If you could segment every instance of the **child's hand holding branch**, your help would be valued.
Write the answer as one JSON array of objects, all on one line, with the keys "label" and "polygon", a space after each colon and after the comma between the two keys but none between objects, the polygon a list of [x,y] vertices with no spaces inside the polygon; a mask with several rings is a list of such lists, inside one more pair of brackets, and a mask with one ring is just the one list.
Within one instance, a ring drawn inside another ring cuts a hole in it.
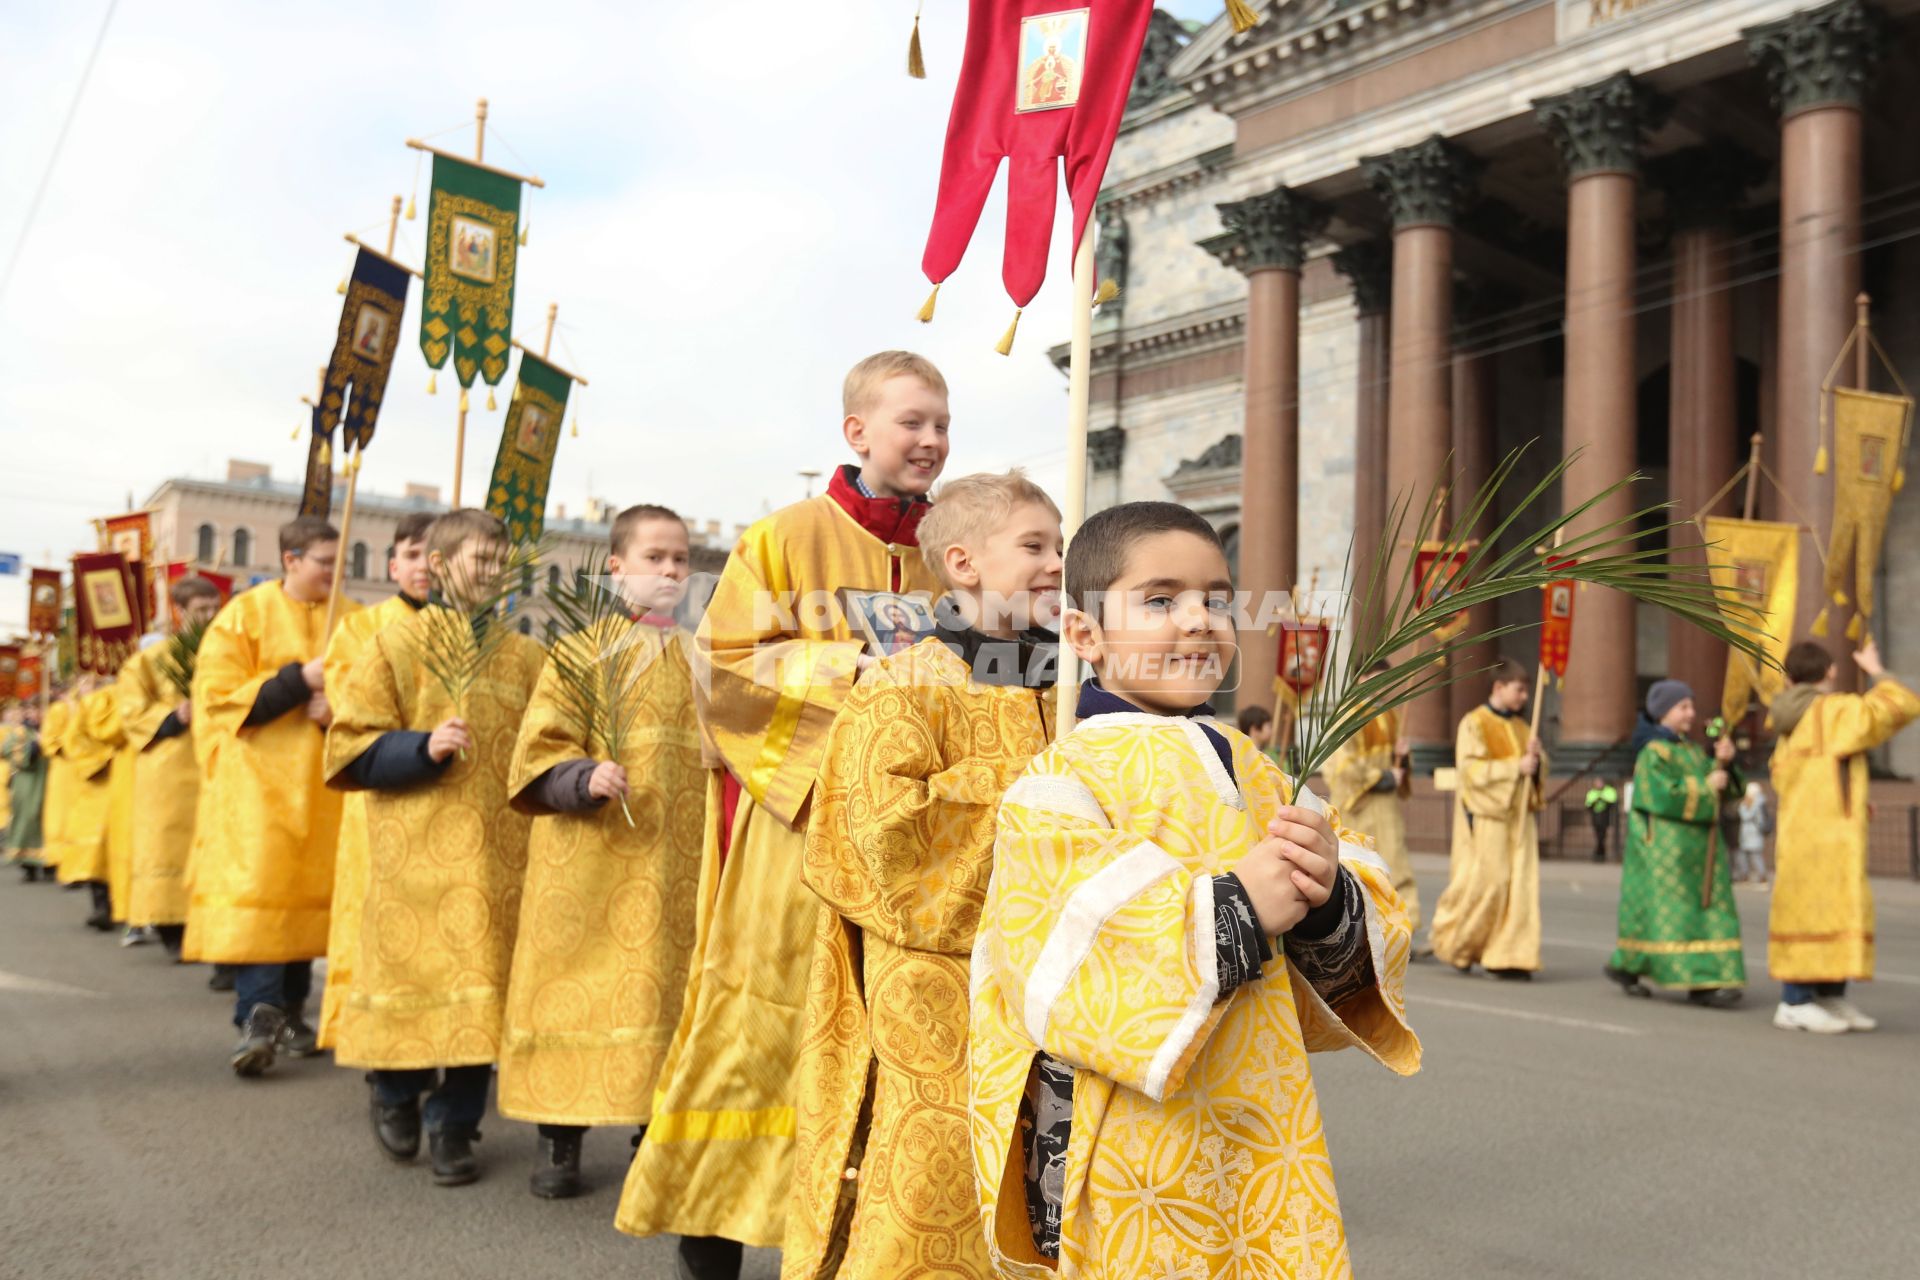
[{"label": "child's hand holding branch", "polygon": [[588,795],[595,800],[606,800],[618,797],[623,801],[630,792],[627,773],[623,766],[615,762],[599,762],[589,776],[587,787]]},{"label": "child's hand holding branch", "polygon": [[457,752],[464,753],[472,749],[473,743],[469,728],[465,721],[457,716],[449,718],[431,732],[427,746],[428,756],[436,763],[442,763]]},{"label": "child's hand holding branch", "polygon": [[1252,901],[1263,930],[1273,937],[1286,933],[1312,909],[1328,901],[1339,869],[1338,840],[1325,816],[1297,806],[1285,806],[1267,829],[1267,837],[1233,868]]}]

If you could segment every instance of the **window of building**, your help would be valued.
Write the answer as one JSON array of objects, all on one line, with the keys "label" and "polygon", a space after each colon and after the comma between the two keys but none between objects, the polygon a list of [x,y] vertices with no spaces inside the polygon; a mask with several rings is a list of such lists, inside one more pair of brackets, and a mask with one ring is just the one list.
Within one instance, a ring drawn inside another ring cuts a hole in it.
[{"label": "window of building", "polygon": [[233,535],[232,548],[232,560],[235,566],[246,566],[252,564],[252,543],[250,531],[245,529],[236,529]]},{"label": "window of building", "polygon": [[211,565],[216,555],[215,547],[216,535],[214,527],[210,524],[202,524],[197,528],[196,541],[196,560],[204,564]]},{"label": "window of building", "polygon": [[549,565],[547,576],[547,582],[549,593],[557,593],[560,587],[561,579],[561,568],[557,565]]},{"label": "window of building", "polygon": [[356,542],[352,548],[349,569],[350,576],[355,580],[365,580],[368,576],[368,562],[369,550],[365,542]]}]

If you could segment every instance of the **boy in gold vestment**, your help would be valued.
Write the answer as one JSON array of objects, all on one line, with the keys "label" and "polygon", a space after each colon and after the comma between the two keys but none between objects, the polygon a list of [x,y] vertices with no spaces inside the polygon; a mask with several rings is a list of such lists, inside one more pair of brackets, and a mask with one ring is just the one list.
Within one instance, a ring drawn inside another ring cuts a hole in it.
[{"label": "boy in gold vestment", "polygon": [[1768,926],[1768,968],[1784,989],[1773,1023],[1777,1028],[1830,1034],[1873,1030],[1878,1023],[1847,999],[1847,983],[1874,977],[1874,911],[1867,867],[1869,769],[1865,754],[1920,716],[1920,695],[1885,672],[1871,637],[1854,659],[1873,684],[1864,695],[1834,691],[1836,672],[1830,654],[1816,641],[1801,642],[1789,650],[1784,664],[1789,686],[1775,697],[1769,713],[1779,736],[1773,755],[1772,780],[1779,797],[1776,869]]},{"label": "boy in gold vestment", "polygon": [[[192,682],[193,743],[202,774],[190,870],[191,888],[183,953],[185,959],[234,965],[235,1023],[243,1032],[229,1063],[239,1077],[257,1077],[272,1066],[283,1040],[311,1042],[303,1011],[311,982],[311,961],[325,952],[339,798],[325,788],[321,769],[324,727],[331,719],[321,659],[339,534],[321,518],[302,515],[278,530],[283,578],[242,592],[221,609],[201,641]],[[344,598],[337,606],[344,617],[360,607]]]},{"label": "boy in gold vestment", "polygon": [[111,690],[97,674],[80,675],[67,701],[61,750],[68,774],[58,859],[60,883],[85,885],[89,889],[93,910],[86,920],[87,926],[105,932],[112,928],[114,912],[109,885],[110,865],[107,838],[111,807],[111,770],[118,734],[118,716]]},{"label": "boy in gold vestment", "polygon": [[389,1159],[409,1163],[418,1152],[424,1122],[436,1185],[471,1184],[480,1172],[473,1152],[499,1039],[527,847],[528,820],[508,809],[508,773],[515,737],[545,656],[542,648],[488,608],[507,559],[506,527],[493,514],[461,508],[437,518],[427,533],[429,565],[442,600],[376,634],[335,691],[335,720],[327,741],[327,781],[340,790],[365,790],[369,864],[358,949],[334,1053],[337,1065],[372,1069],[370,1115],[377,1146]]},{"label": "boy in gold vestment", "polygon": [[971,961],[970,1108],[978,1220],[995,1274],[1033,1280],[1058,1274],[1112,1280],[1141,1277],[1348,1276],[1351,1270],[1307,1053],[1358,1045],[1401,1074],[1417,1070],[1420,1044],[1405,1024],[1401,994],[1410,932],[1383,865],[1369,850],[1343,839],[1329,810],[1207,708],[1235,657],[1231,583],[1218,537],[1205,520],[1175,503],[1128,503],[1088,518],[1069,547],[1063,637],[1098,676],[1080,690],[1078,727],[1034,759],[1000,804],[992,872]]},{"label": "boy in gold vestment", "polygon": [[[163,674],[169,648],[164,642],[144,649],[124,667],[117,687],[123,730],[136,754],[132,801],[137,820],[133,823],[127,922],[130,927],[154,926],[171,954],[178,955],[188,908],[186,866],[192,843],[200,773],[192,751],[190,698]],[[168,592],[178,628],[205,627],[219,609],[219,590],[205,578],[187,575],[173,584]]]},{"label": "boy in gold vestment", "polygon": [[648,1131],[628,1178],[616,1224],[630,1234],[678,1233],[681,1266],[700,1280],[738,1275],[741,1243],[776,1247],[782,1238],[792,1167],[798,1053],[804,1029],[808,965],[821,906],[801,881],[806,811],[829,727],[866,658],[834,593],[917,592],[935,585],[917,554],[915,531],[948,452],[946,382],[930,362],[906,352],[885,352],[860,362],[844,380],[843,435],[861,462],[836,471],[826,493],[779,511],[748,528],[730,557],[696,635],[694,685],[703,727],[719,758],[709,776],[695,947],[681,1016],[664,1062]]},{"label": "boy in gold vestment", "polygon": [[[520,924],[505,1012],[498,1103],[502,1115],[539,1124],[540,1146],[530,1190],[545,1199],[579,1194],[581,1146],[588,1126],[647,1125],[660,1064],[679,1017],[694,936],[705,786],[685,635],[672,621],[689,573],[690,542],[684,521],[664,506],[639,505],[621,512],[613,523],[606,581],[590,588],[618,593],[618,608],[592,626],[558,638],[520,729],[509,781],[513,806],[533,818]],[[588,724],[601,698],[615,703],[598,725]]]},{"label": "boy in gold vestment", "polygon": [[[316,1048],[332,1048],[337,1040],[345,993],[349,988],[357,960],[368,869],[368,841],[365,792],[350,791],[342,802],[327,950],[328,959]],[[351,616],[335,628],[325,650],[324,671],[329,682],[338,686],[364,651],[372,637],[424,608],[431,590],[426,534],[435,517],[426,512],[413,512],[397,520],[387,575],[397,586],[395,596]]]},{"label": "boy in gold vestment", "polygon": [[783,1274],[796,1280],[903,1280],[926,1275],[987,1278],[990,1271],[973,1195],[966,1107],[967,964],[991,865],[994,817],[1000,795],[1051,736],[1056,640],[1040,627],[1056,617],[1061,569],[1060,514],[1042,490],[1017,472],[964,477],[944,485],[919,534],[923,558],[949,590],[935,607],[935,635],[876,663],[857,683],[829,734],[808,830],[804,879],[826,904],[816,938],[799,1075],[796,1167],[783,1248]]},{"label": "boy in gold vestment", "polygon": [[1541,782],[1546,759],[1524,716],[1531,680],[1519,665],[1507,660],[1494,668],[1488,702],[1464,716],[1456,735],[1458,791],[1454,808],[1449,883],[1436,905],[1429,939],[1435,956],[1465,973],[1480,963],[1496,978],[1526,981],[1540,968],[1539,849],[1535,814],[1544,804]]}]

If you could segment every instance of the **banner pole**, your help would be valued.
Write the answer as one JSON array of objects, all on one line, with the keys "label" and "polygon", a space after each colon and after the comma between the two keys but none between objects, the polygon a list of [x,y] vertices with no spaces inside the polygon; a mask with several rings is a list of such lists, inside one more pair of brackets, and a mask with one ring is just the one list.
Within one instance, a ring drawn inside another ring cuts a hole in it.
[{"label": "banner pole", "polygon": [[483,97],[477,100],[476,109],[476,139],[475,158],[476,162],[484,162],[485,128],[488,112],[488,100]]},{"label": "banner pole", "polygon": [[1754,519],[1757,500],[1758,481],[1761,473],[1760,458],[1762,443],[1762,434],[1757,432],[1752,435],[1750,443],[1750,455],[1747,467],[1747,481],[1743,507],[1743,519],[1748,520]]},{"label": "banner pole", "polygon": [[456,510],[460,508],[462,491],[461,485],[464,460],[464,443],[468,410],[466,402],[467,389],[463,388],[457,413],[455,462],[450,509]]},{"label": "banner pole", "polygon": [[547,312],[545,333],[541,353],[542,360],[548,359],[555,328],[557,316],[557,303],[550,303]]},{"label": "banner pole", "polygon": [[340,529],[340,537],[332,579],[325,628],[323,632],[323,657],[326,644],[330,639],[339,614],[339,604],[345,573],[360,460],[360,450],[356,443],[346,463],[347,485]]},{"label": "banner pole", "polygon": [[389,227],[386,242],[386,255],[390,260],[394,253],[397,235],[398,223],[401,217],[403,203],[401,195],[396,194],[392,199]]},{"label": "banner pole", "polygon": [[[1094,283],[1094,219],[1089,219],[1075,253],[1072,282],[1073,301],[1069,377],[1069,408],[1063,533],[1068,546],[1085,518],[1087,479],[1087,443],[1090,402],[1091,330]],[[1056,736],[1063,737],[1074,728],[1080,674],[1078,658],[1062,637],[1058,657]]]}]

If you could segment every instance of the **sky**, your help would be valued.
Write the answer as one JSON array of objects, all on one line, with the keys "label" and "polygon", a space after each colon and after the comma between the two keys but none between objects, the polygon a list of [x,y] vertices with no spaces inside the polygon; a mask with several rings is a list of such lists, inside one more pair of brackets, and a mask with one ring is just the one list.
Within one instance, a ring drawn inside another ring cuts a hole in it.
[{"label": "sky", "polygon": [[[353,230],[379,245],[392,195],[418,193],[419,220],[401,223],[396,256],[420,264],[428,187],[409,136],[470,154],[474,99],[491,101],[487,161],[546,179],[526,204],[514,330],[537,347],[548,302],[560,304],[554,359],[590,379],[556,461],[549,504],[666,502],[694,521],[746,522],[805,493],[801,472],[851,460],[839,435],[839,382],[852,362],[877,349],[906,346],[933,358],[952,384],[951,475],[1020,464],[1057,493],[1063,476],[1066,383],[1045,352],[1068,336],[1069,225],[1063,191],[1046,286],[1025,312],[1011,357],[993,351],[1014,310],[1000,283],[1003,176],[960,271],[941,289],[934,324],[914,320],[929,287],[920,270],[950,99],[965,36],[964,0],[927,0],[921,28],[929,79],[904,74],[914,0],[747,0],[740,4],[388,3],[355,0],[309,5],[119,0],[58,158],[55,145],[109,0],[10,0],[0,17],[0,256],[24,248],[0,302],[0,549],[46,565],[94,546],[91,519],[141,503],[169,476],[224,477],[229,457],[267,462],[278,479],[298,479],[307,453],[302,404],[333,344]],[[457,395],[449,368],[432,397],[417,338],[417,285],[362,486],[391,494],[412,480],[450,489]],[[490,414],[476,390],[468,423],[466,493],[484,487],[508,397]],[[0,578],[0,630],[24,625],[25,579]],[[1220,0],[1163,4],[1183,19],[1217,16]],[[51,160],[51,180],[30,226],[27,210]]]}]

